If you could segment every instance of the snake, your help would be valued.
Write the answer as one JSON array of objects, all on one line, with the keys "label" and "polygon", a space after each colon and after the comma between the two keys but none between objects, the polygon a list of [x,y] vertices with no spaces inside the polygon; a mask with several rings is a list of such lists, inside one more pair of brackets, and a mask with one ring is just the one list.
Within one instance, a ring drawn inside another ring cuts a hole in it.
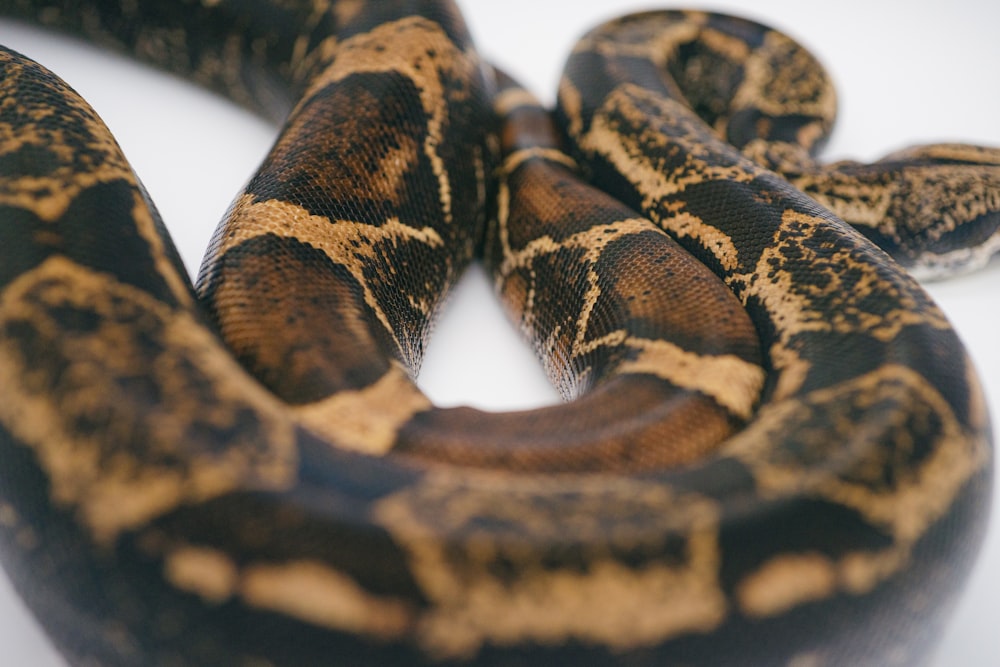
[{"label": "snake", "polygon": [[[830,77],[794,39],[748,19],[694,11],[660,10],[614,19],[586,33],[569,56],[553,111],[478,54],[456,5],[444,0],[203,0],[199,1],[1,0],[0,14],[64,30],[174,72],[253,110],[281,127],[271,150],[217,228],[196,281],[191,281],[150,198],[96,113],[60,78],[21,54],[0,50],[0,559],[13,584],[68,664],[83,666],[580,665],[913,666],[927,661],[983,538],[993,462],[989,417],[975,371],[950,323],[910,273],[953,273],[983,264],[994,249],[1000,210],[1000,152],[986,147],[943,144],[906,149],[871,164],[818,161],[837,104]],[[512,414],[433,406],[414,382],[433,323],[455,281],[472,260],[488,268],[498,297],[567,402]]]}]

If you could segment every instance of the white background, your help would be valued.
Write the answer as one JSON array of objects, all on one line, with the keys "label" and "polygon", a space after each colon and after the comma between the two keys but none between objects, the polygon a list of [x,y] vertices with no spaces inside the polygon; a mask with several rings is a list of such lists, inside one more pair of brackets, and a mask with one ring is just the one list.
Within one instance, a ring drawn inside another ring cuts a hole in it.
[{"label": "white background", "polygon": [[[843,0],[820,3],[773,0],[757,0],[750,11],[740,1],[694,1],[684,6],[727,9],[785,29],[809,46],[831,70],[840,92],[840,119],[827,155],[871,159],[911,143],[948,140],[1000,145],[1000,87],[999,3],[965,0],[929,4],[910,0]],[[212,96],[125,60],[13,23],[0,20],[0,41],[41,61],[75,86],[106,120],[157,203],[188,264],[195,271],[208,238],[227,205],[264,154],[274,136],[274,128]],[[499,311],[483,275],[475,269],[460,284],[428,350],[420,385],[440,404],[467,403],[490,409],[525,408],[557,400],[532,356]],[[601,19],[629,11],[654,7],[656,1],[458,0],[483,51],[550,102],[564,58],[574,38]],[[998,667],[1000,659],[1000,512],[994,512],[987,543],[933,667]],[[974,275],[928,286],[971,350],[986,386],[994,414],[1000,422],[1000,357],[998,327],[1000,261]],[[0,667],[56,667],[62,665],[0,576]]]}]

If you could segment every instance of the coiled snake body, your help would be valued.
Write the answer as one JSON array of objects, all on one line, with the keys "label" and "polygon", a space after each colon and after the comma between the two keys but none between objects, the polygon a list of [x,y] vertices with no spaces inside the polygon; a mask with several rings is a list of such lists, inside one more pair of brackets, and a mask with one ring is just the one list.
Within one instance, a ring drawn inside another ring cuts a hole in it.
[{"label": "coiled snake body", "polygon": [[[883,243],[903,264],[946,269],[985,258],[998,220],[998,154],[970,146],[923,146],[873,164],[817,165],[810,156],[832,124],[833,93],[814,60],[787,37],[745,20],[701,13],[659,12],[616,20],[586,35],[569,59],[553,124],[531,96],[478,59],[456,9],[447,2],[269,2],[140,3],[2,0],[0,11],[79,32],[179,72],[285,123],[272,151],[219,227],[194,289],[148,198],[95,114],[62,81],[14,52],[0,54],[0,531],[4,566],[65,657],[74,665],[620,664],[625,665],[915,665],[924,660],[978,544],[991,484],[989,422],[973,369],[943,315],[907,274],[863,236]],[[498,293],[571,403],[536,411],[501,415],[432,407],[412,383],[429,328],[447,289],[477,252],[493,273]]]}]

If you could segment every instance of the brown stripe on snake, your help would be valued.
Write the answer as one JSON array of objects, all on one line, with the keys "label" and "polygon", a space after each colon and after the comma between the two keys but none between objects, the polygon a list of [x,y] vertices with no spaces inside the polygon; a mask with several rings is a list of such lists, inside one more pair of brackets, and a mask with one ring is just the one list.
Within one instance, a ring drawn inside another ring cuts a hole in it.
[{"label": "brown stripe on snake", "polygon": [[[669,12],[630,17],[599,28],[576,47],[560,90],[559,138],[531,97],[501,75],[498,95],[451,2],[218,1],[194,4],[0,0],[0,10],[72,30],[194,78],[268,115],[289,115],[273,151],[219,228],[195,294],[148,198],[93,112],[53,75],[13,53],[0,55],[0,556],[15,585],[71,664],[133,667],[510,664],[835,666],[921,664],[975,555],[992,481],[988,419],[974,372],[947,321],[915,283],[860,235],[764,167],[802,163],[830,129],[833,98],[826,77],[793,41],[755,23],[717,15]],[[479,248],[500,293],[569,404],[505,416],[434,408],[413,384],[427,333],[448,287]],[[995,191],[989,150],[944,146],[918,149],[872,169],[880,178],[847,183],[851,169],[837,169],[833,198],[871,218],[888,165],[934,180],[936,193],[964,192],[973,179],[984,188],[942,210],[940,221],[986,246]],[[576,180],[580,172],[625,201],[624,205]],[[891,211],[912,212],[918,204],[895,192]],[[709,268],[693,265],[668,234]]]}]

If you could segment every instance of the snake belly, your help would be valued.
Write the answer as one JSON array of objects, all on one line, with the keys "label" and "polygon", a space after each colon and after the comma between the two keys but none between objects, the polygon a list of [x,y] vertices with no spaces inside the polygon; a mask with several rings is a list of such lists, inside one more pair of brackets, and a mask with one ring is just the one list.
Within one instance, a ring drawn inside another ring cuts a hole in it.
[{"label": "snake belly", "polygon": [[[819,165],[812,155],[832,126],[833,90],[813,59],[789,38],[750,21],[697,12],[655,12],[612,21],[585,36],[569,59],[554,115],[478,57],[455,5],[436,1],[0,2],[1,12],[75,32],[191,78],[281,123],[274,148],[219,227],[194,287],[146,193],[96,114],[60,79],[21,55],[0,50],[0,553],[12,581],[70,664],[92,666],[267,666],[479,664],[882,666],[924,663],[978,548],[991,488],[992,451],[988,416],[971,362],[943,315],[899,263],[936,270],[983,261],[996,228],[997,153],[971,146],[922,146],[871,165]],[[448,289],[475,256],[491,268],[498,293],[569,403],[511,415],[433,407],[413,383],[425,342]]]}]

